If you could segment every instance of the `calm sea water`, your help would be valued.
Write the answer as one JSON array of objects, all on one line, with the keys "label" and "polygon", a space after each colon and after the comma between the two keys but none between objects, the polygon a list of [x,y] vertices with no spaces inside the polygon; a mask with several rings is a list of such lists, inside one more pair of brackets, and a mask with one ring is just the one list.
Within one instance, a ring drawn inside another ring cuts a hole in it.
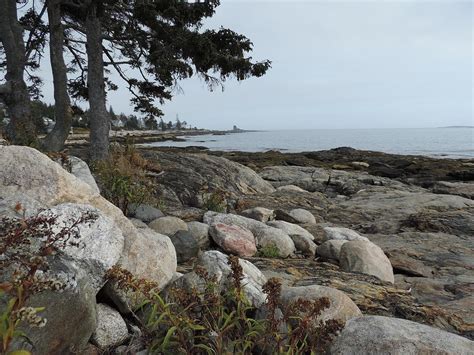
[{"label": "calm sea water", "polygon": [[441,157],[464,158],[474,158],[474,128],[421,128],[419,129],[363,129],[309,130],[262,131],[254,132],[234,133],[221,136],[215,135],[209,135],[185,137],[187,142],[162,142],[148,144],[154,146],[173,146],[177,147],[196,146],[203,146],[212,150],[257,152],[271,150],[278,150],[284,152],[296,152],[324,150],[344,146],[352,147],[358,149],[387,152],[388,153],[421,155]]}]

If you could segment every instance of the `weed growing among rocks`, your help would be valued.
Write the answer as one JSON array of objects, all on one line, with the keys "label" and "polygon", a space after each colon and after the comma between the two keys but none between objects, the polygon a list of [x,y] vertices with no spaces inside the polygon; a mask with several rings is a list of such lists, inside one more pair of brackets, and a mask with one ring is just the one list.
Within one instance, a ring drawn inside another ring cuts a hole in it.
[{"label": "weed growing among rocks", "polygon": [[231,287],[220,292],[216,278],[208,273],[205,269],[197,267],[194,271],[202,281],[202,287],[189,289],[173,287],[160,293],[156,292],[157,288],[144,281],[137,280],[127,272],[115,267],[108,276],[121,287],[129,291],[141,292],[147,300],[137,312],[141,317],[144,336],[150,353],[163,354],[229,354],[233,353],[248,354],[265,352],[270,354],[312,354],[324,352],[334,335],[342,328],[342,323],[335,321],[320,322],[316,319],[331,304],[326,297],[315,301],[299,300],[288,305],[283,305],[280,299],[281,291],[281,282],[276,279],[270,279],[262,288],[267,296],[266,309],[267,318],[257,318],[257,311],[246,298],[242,290],[243,271],[238,258],[230,255],[228,261],[231,271]]}]

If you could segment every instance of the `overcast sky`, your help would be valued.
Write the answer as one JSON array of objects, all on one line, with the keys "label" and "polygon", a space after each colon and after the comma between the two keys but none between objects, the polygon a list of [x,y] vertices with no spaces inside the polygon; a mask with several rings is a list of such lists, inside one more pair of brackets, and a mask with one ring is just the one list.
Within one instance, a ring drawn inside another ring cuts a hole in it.
[{"label": "overcast sky", "polygon": [[[166,120],[174,120],[177,113],[182,120],[200,127],[219,129],[229,129],[235,124],[244,129],[368,128],[415,127],[431,127],[451,125],[473,125],[473,6],[471,1],[294,1],[257,1],[221,0],[222,4],[205,26],[217,28],[222,25],[244,34],[254,42],[254,59],[272,59],[272,67],[264,77],[240,82],[230,81],[225,84],[225,90],[208,91],[205,85],[196,78],[180,82],[184,93],[177,93],[174,99],[163,107]],[[121,90],[109,96],[109,102],[116,112],[132,113],[127,91]]]}]

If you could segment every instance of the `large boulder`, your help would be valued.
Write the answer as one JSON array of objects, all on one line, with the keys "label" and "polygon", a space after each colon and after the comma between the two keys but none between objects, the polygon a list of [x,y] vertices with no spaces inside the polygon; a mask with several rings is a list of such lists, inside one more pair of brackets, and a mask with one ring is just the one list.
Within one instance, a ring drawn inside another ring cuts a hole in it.
[{"label": "large boulder", "polygon": [[284,258],[294,253],[295,247],[293,240],[286,233],[279,229],[269,226],[264,223],[246,217],[230,214],[225,214],[209,211],[204,216],[203,221],[210,225],[220,223],[231,225],[235,225],[250,230],[256,239],[258,248],[275,247],[279,256]]},{"label": "large boulder", "polygon": [[169,236],[173,235],[177,232],[181,230],[188,230],[187,224],[182,220],[176,217],[168,216],[164,216],[166,217],[161,217],[156,219],[149,223],[149,227],[155,231],[155,232]]},{"label": "large boulder", "polygon": [[304,224],[316,224],[316,220],[313,214],[307,210],[301,208],[297,208],[290,211],[289,210],[289,215],[297,221],[297,223]]},{"label": "large boulder", "polygon": [[[144,238],[142,233],[123,215],[122,211],[104,198],[89,185],[68,172],[45,155],[32,148],[21,146],[0,146],[0,160],[2,164],[0,171],[0,215],[13,214],[16,202],[21,202],[23,210],[17,214],[20,218],[24,212],[27,217],[38,213],[41,209],[48,208],[64,203],[73,203],[90,205],[101,211],[101,213],[114,221],[120,229],[124,238],[124,248],[122,253],[121,260],[128,260],[122,265],[127,265],[128,271],[140,277],[154,278],[164,282],[168,278],[161,276],[168,274],[168,269],[175,267],[172,261],[175,254],[171,253],[165,264],[158,258],[146,258],[147,267],[138,261],[131,261],[140,258],[137,254],[144,253],[143,248],[135,249],[137,243],[142,245],[147,243],[138,241]],[[143,270],[153,270],[155,274],[144,273]],[[163,253],[170,249],[165,248]]]},{"label": "large boulder", "polygon": [[383,281],[394,283],[394,278],[393,269],[390,261],[384,253],[382,249],[370,241],[359,240],[347,241],[342,245],[339,259],[341,268],[346,271],[355,272],[376,276]]},{"label": "large boulder", "polygon": [[282,230],[290,236],[294,243],[297,250],[308,256],[314,256],[316,251],[316,245],[313,240],[314,240],[314,236],[305,229],[298,225],[283,221],[271,221],[266,224],[271,226]]},{"label": "large boulder", "polygon": [[221,223],[217,223],[210,226],[210,234],[215,242],[226,252],[243,257],[249,257],[254,255],[257,251],[255,238],[249,230],[235,225],[229,225]]},{"label": "large boulder", "polygon": [[209,229],[209,225],[201,222],[196,221],[192,221],[187,223],[188,230],[190,234],[191,234],[198,244],[201,249],[206,249],[208,248],[210,244]]},{"label": "large boulder", "polygon": [[197,256],[199,252],[200,248],[197,242],[194,238],[188,231],[184,230],[180,230],[170,237],[171,241],[173,244],[176,251],[177,261],[181,263],[191,259]]},{"label": "large boulder", "polygon": [[[134,236],[128,240],[118,264],[123,268],[131,272],[136,277],[140,279],[146,279],[155,282],[161,290],[172,280],[177,268],[177,257],[175,249],[171,239],[167,236],[159,234],[148,228],[140,228]],[[132,295],[116,287],[115,282],[108,282],[105,288],[105,292],[113,301],[119,310],[123,313],[128,313],[138,305],[139,301]]]},{"label": "large boulder", "polygon": [[40,216],[55,216],[56,220],[52,230],[56,233],[58,233],[65,228],[69,228],[74,223],[89,213],[93,214],[95,219],[85,223],[81,223],[74,227],[78,232],[78,238],[71,241],[76,245],[66,245],[60,252],[67,255],[88,274],[92,283],[92,287],[98,292],[104,283],[104,277],[107,271],[116,264],[121,256],[124,245],[124,239],[121,231],[113,220],[105,216],[98,210],[90,206],[67,203],[58,205],[42,212]]},{"label": "large boulder", "polygon": [[[202,254],[198,260],[197,265],[205,269],[211,277],[215,277],[220,291],[228,290],[232,285],[231,268],[228,262],[228,256],[218,251],[207,251]],[[266,302],[266,296],[262,290],[262,286],[267,282],[266,278],[257,267],[248,261],[243,259],[239,259],[239,263],[243,270],[243,277],[241,280],[242,289],[245,295],[254,307],[260,307]],[[190,289],[194,287],[199,290],[203,291],[206,286],[202,279],[193,271],[183,276],[176,281],[177,287],[184,287]]]},{"label": "large boulder", "polygon": [[305,237],[310,240],[314,240],[314,236],[312,234],[302,227],[296,224],[294,224],[284,221],[278,220],[280,221],[273,221],[267,222],[267,225],[277,228],[282,230],[290,236],[296,235],[300,235]]},{"label": "large boulder", "polygon": [[335,169],[329,170],[325,168],[317,168],[309,166],[270,166],[263,169],[260,174],[263,178],[271,183],[274,187],[278,187],[288,185],[295,185],[304,190],[311,192],[321,192],[332,196],[343,195],[350,196],[357,193],[361,190],[373,186],[388,186],[395,189],[406,189],[406,184],[386,178],[370,175],[364,172],[344,171]]},{"label": "large boulder", "polygon": [[434,354],[443,355],[474,354],[474,342],[470,340],[454,334],[432,327],[407,320],[380,316],[365,316],[349,320],[340,335],[337,337],[330,350],[330,354],[338,355],[373,354],[412,355],[419,354]]},{"label": "large boulder", "polygon": [[216,191],[223,190],[230,194],[230,197],[236,197],[244,194],[271,193],[275,190],[269,183],[265,181],[254,171],[247,167],[224,158],[206,154],[190,154],[182,153],[150,151],[144,153],[146,158],[148,157],[160,162],[160,167],[166,172],[159,179],[159,184],[158,188],[161,190],[164,202],[168,206],[176,206],[189,205],[194,206],[199,205],[199,198],[203,193],[203,188],[207,187],[209,191]]},{"label": "large boulder", "polygon": [[[65,354],[80,353],[86,346],[96,326],[96,289],[92,288],[93,283],[85,271],[66,255],[54,257],[49,263],[50,269],[47,274],[47,278],[59,281],[64,285],[64,289],[60,291],[45,291],[32,296],[27,305],[33,307],[44,307],[44,311],[38,314],[47,321],[44,327],[33,327],[20,323],[20,330],[25,334],[28,340],[18,337],[12,345],[12,349],[29,349],[34,354]],[[0,309],[4,308],[0,297]],[[0,283],[3,281],[0,276]]]},{"label": "large boulder", "polygon": [[129,337],[127,325],[121,315],[116,310],[105,304],[97,304],[97,326],[91,338],[91,342],[96,345],[102,350],[107,350],[123,343]]}]

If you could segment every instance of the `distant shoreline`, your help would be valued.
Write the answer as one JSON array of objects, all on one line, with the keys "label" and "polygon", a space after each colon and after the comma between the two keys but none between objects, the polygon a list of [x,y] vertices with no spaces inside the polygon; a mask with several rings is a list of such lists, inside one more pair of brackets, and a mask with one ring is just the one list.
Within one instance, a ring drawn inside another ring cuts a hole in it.
[{"label": "distant shoreline", "polygon": [[439,128],[472,128],[470,129],[474,128],[474,126],[464,125],[465,126],[461,125],[459,126],[448,126],[436,127]]}]

